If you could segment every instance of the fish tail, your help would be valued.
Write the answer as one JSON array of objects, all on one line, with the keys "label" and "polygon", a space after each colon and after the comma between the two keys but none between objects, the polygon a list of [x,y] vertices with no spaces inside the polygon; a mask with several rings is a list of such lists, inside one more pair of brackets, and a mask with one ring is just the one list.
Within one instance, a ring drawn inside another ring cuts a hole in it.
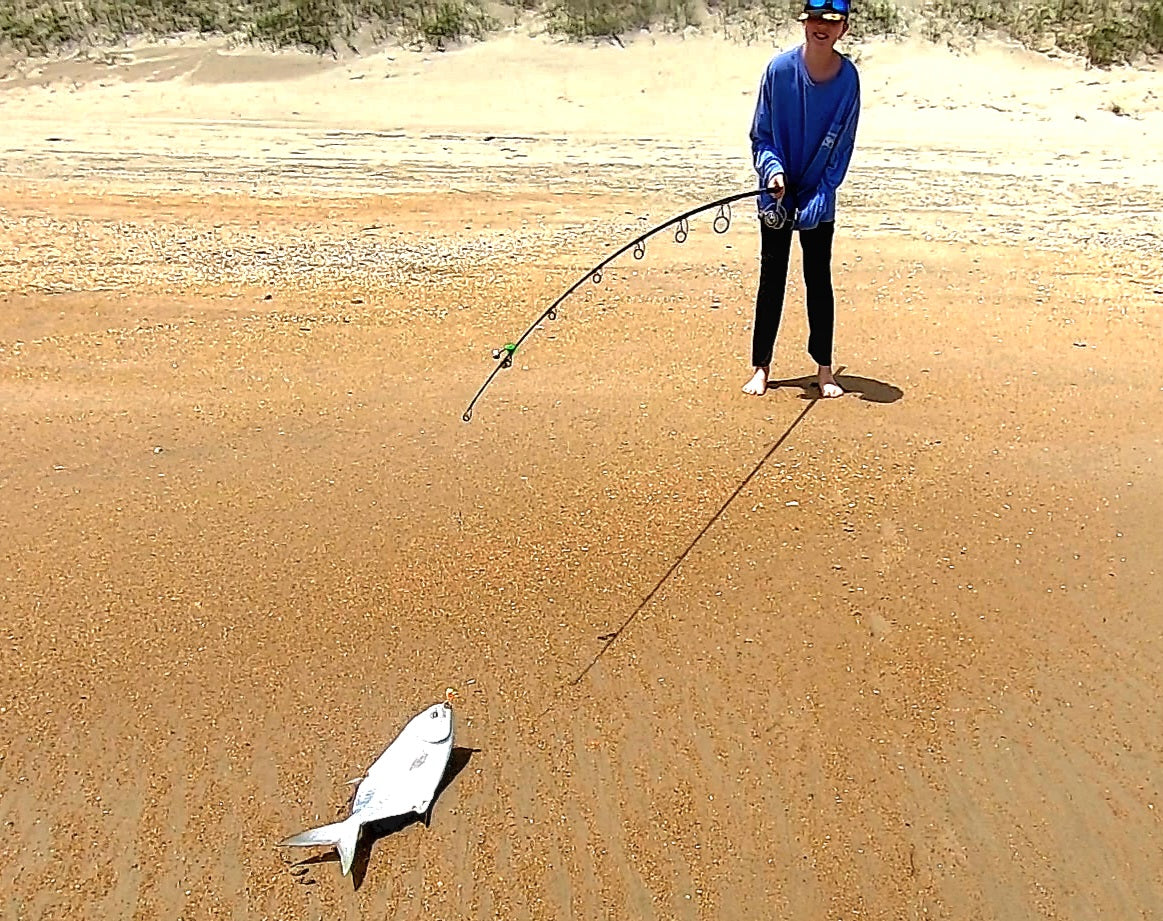
[{"label": "fish tail", "polygon": [[354,858],[356,845],[362,824],[354,820],[354,816],[346,820],[303,831],[280,842],[280,846],[301,846],[332,845],[336,847],[340,857],[343,874],[347,875],[350,871]]}]

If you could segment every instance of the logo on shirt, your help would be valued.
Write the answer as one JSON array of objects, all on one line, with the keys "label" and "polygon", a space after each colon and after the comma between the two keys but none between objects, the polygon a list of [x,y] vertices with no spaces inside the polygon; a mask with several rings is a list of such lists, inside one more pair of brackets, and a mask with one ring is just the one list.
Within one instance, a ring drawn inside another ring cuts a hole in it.
[{"label": "logo on shirt", "polygon": [[825,136],[822,143],[825,148],[831,149],[834,145],[836,141],[836,135],[830,134]]}]

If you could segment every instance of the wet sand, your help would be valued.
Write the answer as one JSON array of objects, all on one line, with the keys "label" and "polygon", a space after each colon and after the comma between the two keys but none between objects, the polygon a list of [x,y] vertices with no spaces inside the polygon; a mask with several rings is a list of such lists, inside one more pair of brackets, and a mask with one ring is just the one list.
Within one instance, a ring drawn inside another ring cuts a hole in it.
[{"label": "wet sand", "polygon": [[[0,194],[0,600],[5,632],[0,669],[0,915],[7,918],[1154,918],[1163,916],[1160,547],[1163,543],[1163,386],[1152,369],[1163,334],[1163,187],[1158,166],[1133,162],[1137,140],[1160,129],[1158,73],[1095,72],[998,47],[969,56],[875,44],[861,50],[867,114],[844,197],[835,260],[841,400],[817,401],[810,384],[801,283],[793,279],[769,394],[744,398],[758,245],[750,205],[737,205],[724,235],[701,213],[680,246],[669,229],[583,287],[521,347],[464,424],[461,416],[503,346],[606,253],[690,206],[749,188],[745,127],[765,49],[705,40],[582,50],[516,37],[446,55],[382,55],[336,63],[176,45],[10,73],[0,83],[7,123]],[[352,779],[447,685],[459,690],[457,751],[430,821],[367,836],[353,879],[341,877],[334,852],[278,849],[282,837],[345,813]],[[698,93],[674,89],[680,66],[702,75]],[[948,78],[936,89],[916,80],[938,61]],[[467,72],[490,105],[465,106]],[[631,86],[647,103],[609,104]]]}]

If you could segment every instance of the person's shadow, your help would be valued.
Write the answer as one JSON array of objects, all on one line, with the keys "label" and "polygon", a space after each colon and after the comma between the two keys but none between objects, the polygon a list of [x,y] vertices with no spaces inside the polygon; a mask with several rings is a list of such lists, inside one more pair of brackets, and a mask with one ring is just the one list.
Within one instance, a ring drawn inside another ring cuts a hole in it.
[{"label": "person's shadow", "polygon": [[[435,792],[426,814],[422,816],[415,813],[368,823],[363,826],[357,844],[351,871],[354,889],[358,890],[363,883],[374,846],[378,841],[421,821],[428,827],[436,803],[443,792],[467,766],[473,754],[482,750],[473,748],[453,747],[447,768]],[[315,881],[305,875],[310,867],[321,864],[338,863],[339,857],[337,851],[331,850],[326,853],[307,858],[292,865],[291,873],[304,885],[314,885]],[[346,815],[356,794],[354,790],[344,811]]]},{"label": "person's shadow", "polygon": [[[856,393],[862,400],[878,403],[893,403],[903,398],[903,391],[896,386],[865,377],[842,374],[836,374],[836,381],[845,390],[845,396]],[[802,390],[801,399],[810,400],[822,399],[815,375],[790,379],[769,380],[767,389],[798,388]]]}]

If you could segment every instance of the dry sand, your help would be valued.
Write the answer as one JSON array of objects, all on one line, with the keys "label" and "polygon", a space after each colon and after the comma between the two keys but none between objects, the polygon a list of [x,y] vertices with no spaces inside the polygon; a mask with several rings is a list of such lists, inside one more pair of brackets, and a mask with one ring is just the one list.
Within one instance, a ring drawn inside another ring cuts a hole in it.
[{"label": "dry sand", "polygon": [[[469,918],[1122,919],[1163,917],[1163,582],[1163,387],[1156,369],[1163,299],[1163,77],[1157,71],[1100,71],[995,45],[964,56],[908,43],[860,47],[866,106],[856,161],[843,195],[836,265],[843,400],[811,400],[799,282],[793,282],[770,394],[743,398],[757,258],[749,205],[721,237],[702,214],[682,247],[664,233],[567,302],[495,381],[467,426],[460,413],[493,365],[491,356],[588,267],[641,230],[699,202],[751,187],[745,135],[759,73],[772,48],[698,37],[579,49],[515,34],[442,56],[399,51],[336,62],[186,44],[135,48],[106,60],[11,66],[0,82],[0,529],[0,727],[0,916],[7,918]],[[458,752],[430,823],[369,837],[353,880],[341,877],[334,853],[278,850],[281,837],[344,812],[350,779],[449,684],[460,689]]]}]

